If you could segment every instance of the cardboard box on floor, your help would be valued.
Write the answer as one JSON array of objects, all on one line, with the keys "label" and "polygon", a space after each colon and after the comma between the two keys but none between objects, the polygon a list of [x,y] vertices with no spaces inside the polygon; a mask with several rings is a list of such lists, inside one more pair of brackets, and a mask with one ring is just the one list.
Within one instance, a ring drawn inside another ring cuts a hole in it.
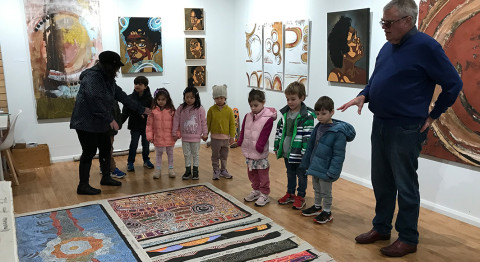
[{"label": "cardboard box on floor", "polygon": [[29,147],[27,148],[25,144],[16,144],[12,151],[13,158],[15,162],[14,164],[16,168],[21,170],[26,169],[32,169],[34,168],[50,166],[50,159],[49,148],[47,144],[40,144],[35,147]]}]

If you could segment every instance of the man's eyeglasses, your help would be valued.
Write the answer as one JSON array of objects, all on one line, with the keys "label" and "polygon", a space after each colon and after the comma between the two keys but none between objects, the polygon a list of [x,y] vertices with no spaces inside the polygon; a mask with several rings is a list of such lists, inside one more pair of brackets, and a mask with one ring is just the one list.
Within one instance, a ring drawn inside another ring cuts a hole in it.
[{"label": "man's eyeglasses", "polygon": [[408,17],[410,16],[405,16],[401,18],[396,20],[385,20],[381,19],[379,22],[379,23],[382,27],[389,28],[395,23],[399,21]]}]

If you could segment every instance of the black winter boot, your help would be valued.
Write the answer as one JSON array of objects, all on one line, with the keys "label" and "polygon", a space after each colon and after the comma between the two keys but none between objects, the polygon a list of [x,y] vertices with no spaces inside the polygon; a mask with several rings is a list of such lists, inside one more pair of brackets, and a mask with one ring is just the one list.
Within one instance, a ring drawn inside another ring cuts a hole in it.
[{"label": "black winter boot", "polygon": [[114,186],[120,186],[123,184],[119,181],[115,180],[108,175],[106,176],[102,176],[102,178],[100,182],[101,185]]},{"label": "black winter boot", "polygon": [[197,180],[199,179],[199,175],[198,166],[193,166],[193,171],[192,180]]},{"label": "black winter boot", "polygon": [[189,165],[188,167],[187,165],[186,170],[182,177],[182,180],[186,180],[190,179],[192,175],[191,171],[191,167]]}]

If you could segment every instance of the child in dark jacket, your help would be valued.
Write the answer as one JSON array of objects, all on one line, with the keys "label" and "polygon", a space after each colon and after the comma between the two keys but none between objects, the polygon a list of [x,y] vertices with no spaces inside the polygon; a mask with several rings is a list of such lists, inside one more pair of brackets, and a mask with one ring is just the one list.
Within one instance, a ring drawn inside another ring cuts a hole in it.
[{"label": "child in dark jacket", "polygon": [[[144,164],[143,166],[151,169],[155,166],[150,162],[149,153],[149,143],[146,137],[146,133],[147,115],[141,115],[133,111],[126,107],[124,107],[122,113],[122,122],[124,122],[128,119],[128,128],[131,134],[131,141],[130,143],[127,167],[127,171],[134,171],[134,165],[136,153],[137,151],[139,138],[141,137],[142,149],[142,156]],[[139,76],[134,79],[134,91],[129,96],[131,99],[136,101],[143,106],[149,108],[151,107],[153,98],[148,84],[149,82],[147,78],[143,76]]]},{"label": "child in dark jacket", "polygon": [[[340,176],[345,156],[346,143],[354,139],[356,134],[353,126],[340,120],[332,119],[334,112],[334,103],[332,99],[326,96],[322,96],[317,101],[314,108],[319,123],[315,126],[310,139],[300,167],[305,170],[307,175],[311,175],[312,179],[315,196],[315,202],[313,206],[302,211],[303,216],[312,216],[316,215],[314,221],[321,224],[327,223],[333,219],[331,211],[332,199],[332,183],[337,180]],[[323,209],[322,206],[322,199],[323,201]]]}]

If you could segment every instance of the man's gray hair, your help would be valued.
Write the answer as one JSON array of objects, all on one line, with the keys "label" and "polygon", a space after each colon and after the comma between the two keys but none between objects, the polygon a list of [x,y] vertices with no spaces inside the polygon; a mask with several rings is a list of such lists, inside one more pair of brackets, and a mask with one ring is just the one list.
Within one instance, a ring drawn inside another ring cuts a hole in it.
[{"label": "man's gray hair", "polygon": [[388,3],[387,3],[383,9],[384,12],[394,7],[396,7],[401,17],[407,16],[411,16],[413,25],[415,26],[418,13],[418,9],[417,5],[414,0],[392,0]]}]

